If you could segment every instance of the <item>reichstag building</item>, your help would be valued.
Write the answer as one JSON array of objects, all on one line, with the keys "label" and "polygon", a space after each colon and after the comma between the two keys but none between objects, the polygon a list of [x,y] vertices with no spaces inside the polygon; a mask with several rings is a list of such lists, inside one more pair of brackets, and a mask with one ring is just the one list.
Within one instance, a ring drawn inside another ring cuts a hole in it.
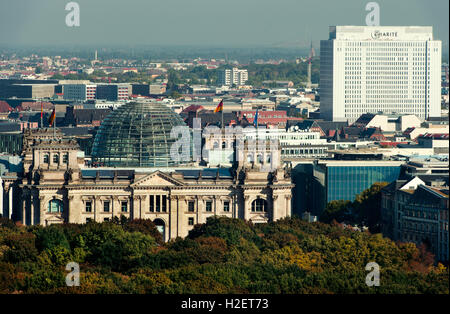
[{"label": "reichstag building", "polygon": [[[243,219],[256,223],[273,221],[291,215],[291,198],[293,185],[289,174],[281,167],[268,171],[263,165],[271,158],[249,158],[258,152],[243,151],[247,157],[229,167],[210,168],[206,165],[193,164],[188,160],[173,161],[170,155],[170,148],[175,140],[170,135],[172,127],[186,125],[180,116],[164,105],[144,102],[131,102],[115,110],[103,121],[95,137],[91,160],[85,157],[75,140],[63,138],[62,134],[51,129],[42,129],[26,132],[24,138],[23,160],[24,170],[15,181],[5,182],[5,186],[16,186],[20,192],[15,194],[14,207],[12,218],[26,225],[48,225],[58,223],[85,223],[89,221],[104,222],[116,217],[151,219],[157,226],[166,241],[178,237],[185,237],[195,224],[204,223],[208,217],[216,215]],[[281,152],[263,149],[259,153],[268,157]]]}]

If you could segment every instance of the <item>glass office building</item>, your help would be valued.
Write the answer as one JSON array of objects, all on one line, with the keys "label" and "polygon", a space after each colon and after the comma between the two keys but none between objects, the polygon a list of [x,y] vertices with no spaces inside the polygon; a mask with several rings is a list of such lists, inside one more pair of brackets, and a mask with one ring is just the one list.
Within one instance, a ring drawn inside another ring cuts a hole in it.
[{"label": "glass office building", "polygon": [[320,215],[329,202],[335,200],[345,200],[354,201],[357,195],[369,188],[376,182],[391,182],[397,180],[400,176],[402,161],[384,161],[380,160],[376,161],[372,160],[361,161],[339,160],[333,160],[331,161],[319,161],[314,164],[310,186],[311,192],[308,196],[311,200],[311,212],[315,215]]},{"label": "glass office building", "polygon": [[23,147],[23,134],[21,133],[10,133],[6,132],[4,133],[0,133],[0,153],[6,153],[10,154],[17,155],[21,154]]},{"label": "glass office building", "polygon": [[337,167],[328,167],[327,172],[327,202],[334,200],[347,200],[354,201],[356,196],[376,182],[387,182],[389,183],[398,179],[400,172],[400,166],[339,166]]}]

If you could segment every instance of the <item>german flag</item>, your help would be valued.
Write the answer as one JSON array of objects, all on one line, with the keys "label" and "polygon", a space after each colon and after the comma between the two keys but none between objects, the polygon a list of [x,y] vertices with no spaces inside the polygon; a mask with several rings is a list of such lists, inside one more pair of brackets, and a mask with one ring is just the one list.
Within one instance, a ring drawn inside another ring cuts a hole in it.
[{"label": "german flag", "polygon": [[50,127],[51,126],[52,126],[56,117],[56,115],[55,108],[54,108],[50,116],[48,122]]},{"label": "german flag", "polygon": [[223,111],[223,101],[222,99],[216,108],[215,107],[214,113],[220,112]]}]

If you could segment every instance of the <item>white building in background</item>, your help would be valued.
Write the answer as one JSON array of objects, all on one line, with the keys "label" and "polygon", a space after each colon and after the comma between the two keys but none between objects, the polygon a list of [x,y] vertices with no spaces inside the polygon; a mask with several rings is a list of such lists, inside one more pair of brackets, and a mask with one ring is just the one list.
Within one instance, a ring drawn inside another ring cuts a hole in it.
[{"label": "white building in background", "polygon": [[96,99],[95,102],[85,103],[82,104],[83,108],[86,109],[112,109],[114,110],[127,103],[129,101],[120,100],[122,101],[114,101],[100,100]]},{"label": "white building in background", "polygon": [[410,114],[415,115],[422,120],[432,117],[440,117],[441,77],[441,40],[433,40],[432,27],[424,27],[412,26],[407,27],[389,26],[331,26],[328,40],[321,40],[320,65],[321,117],[326,120],[335,121],[354,121],[363,113],[377,113],[406,115]]},{"label": "white building in background", "polygon": [[232,73],[232,80],[233,84],[238,85],[236,86],[245,85],[248,79],[248,71],[244,69],[233,68]]},{"label": "white building in background", "polygon": [[[302,158],[319,158],[328,157],[328,151],[329,145],[326,139],[321,139],[319,132],[308,131],[299,129],[297,126],[293,126],[288,129],[272,129],[261,127],[257,128],[250,126],[242,129],[242,133],[238,136],[241,140],[253,143],[257,149],[261,149],[266,146],[270,146],[271,149],[276,147],[280,152],[281,161]],[[238,145],[236,141],[236,136],[231,133],[220,139],[217,134],[213,133],[208,137],[206,137],[204,150],[202,154],[209,167],[232,165],[236,160],[236,149],[234,144]],[[262,158],[262,154],[257,154],[255,162],[260,162],[257,158]]]},{"label": "white building in background", "polygon": [[280,147],[282,160],[290,159],[315,158],[321,158],[328,157],[328,151],[330,144],[328,144],[326,139],[320,138],[320,132],[316,132],[312,131],[299,129],[298,126],[291,126],[288,130],[284,129],[250,128],[244,128],[243,130],[244,138],[248,140],[261,140],[276,141]]},{"label": "white building in background", "polygon": [[226,69],[219,71],[218,84],[224,86],[230,86],[234,84],[237,86],[245,85],[248,79],[248,71],[244,69],[232,68],[234,69]]},{"label": "white building in background", "polygon": [[305,146],[326,144],[328,140],[320,138],[320,133],[318,132],[302,130],[295,126],[291,126],[288,130],[284,129],[270,129],[261,127],[255,128],[243,128],[243,134],[245,139],[256,140],[277,140],[280,146],[301,145]]}]

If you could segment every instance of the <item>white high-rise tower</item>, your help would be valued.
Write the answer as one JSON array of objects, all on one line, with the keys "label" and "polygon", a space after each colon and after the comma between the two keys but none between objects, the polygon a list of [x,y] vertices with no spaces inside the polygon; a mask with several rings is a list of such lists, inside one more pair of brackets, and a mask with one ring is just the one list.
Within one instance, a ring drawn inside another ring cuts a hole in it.
[{"label": "white high-rise tower", "polygon": [[331,26],[329,40],[321,40],[320,53],[320,95],[321,99],[320,112],[323,119],[331,121],[355,121],[361,114],[382,112],[386,114],[396,114],[400,115],[413,114],[424,120],[430,117],[440,117],[441,79],[441,41],[433,40],[432,27],[362,26]]}]

